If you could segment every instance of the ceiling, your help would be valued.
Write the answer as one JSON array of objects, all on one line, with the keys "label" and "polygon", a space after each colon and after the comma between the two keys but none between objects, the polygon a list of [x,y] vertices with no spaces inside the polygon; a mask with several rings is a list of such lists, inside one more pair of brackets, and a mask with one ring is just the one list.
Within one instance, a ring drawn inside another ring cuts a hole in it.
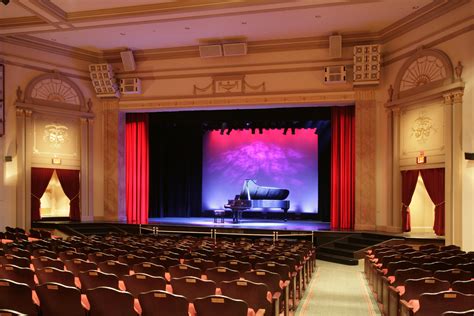
[{"label": "ceiling", "polygon": [[344,37],[357,36],[375,39],[397,32],[399,28],[419,20],[444,6],[464,1],[460,0],[441,1],[437,0],[356,0],[352,1],[336,0],[235,0],[227,1],[205,0],[162,1],[151,0],[11,0],[7,6],[0,4],[0,40],[26,41],[84,50],[94,54],[101,54],[105,51],[129,49],[146,51],[146,50],[196,46],[202,43],[230,41],[237,39],[252,42],[324,37],[337,33]]}]

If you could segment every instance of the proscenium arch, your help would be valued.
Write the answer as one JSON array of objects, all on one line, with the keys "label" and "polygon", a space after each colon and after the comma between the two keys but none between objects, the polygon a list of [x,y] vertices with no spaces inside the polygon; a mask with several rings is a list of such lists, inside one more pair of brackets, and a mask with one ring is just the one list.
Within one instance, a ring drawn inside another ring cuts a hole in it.
[{"label": "proscenium arch", "polygon": [[[414,95],[427,90],[450,84],[454,82],[454,69],[451,61],[447,54],[440,50],[434,49],[423,49],[418,51],[407,60],[400,69],[395,80],[394,87],[393,100],[401,99],[410,96]],[[409,77],[416,81],[412,88],[401,90],[403,79]],[[421,67],[415,67],[423,62],[426,64]],[[413,68],[417,69],[413,72]]]}]

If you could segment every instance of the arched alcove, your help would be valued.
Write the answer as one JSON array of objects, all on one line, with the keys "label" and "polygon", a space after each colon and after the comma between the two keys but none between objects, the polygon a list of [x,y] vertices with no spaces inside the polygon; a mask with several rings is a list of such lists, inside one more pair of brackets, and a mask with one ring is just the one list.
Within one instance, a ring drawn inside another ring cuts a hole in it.
[{"label": "arched alcove", "polygon": [[17,225],[24,227],[30,227],[31,221],[32,198],[42,198],[32,196],[32,183],[31,172],[32,168],[80,170],[80,187],[79,191],[81,219],[93,219],[92,200],[92,146],[93,130],[92,126],[94,115],[91,111],[91,101],[86,103],[84,96],[77,84],[66,76],[54,70],[54,72],[42,74],[32,79],[25,87],[25,93],[23,98],[21,87],[17,89],[17,137],[18,148],[17,153],[18,169],[17,194]]}]

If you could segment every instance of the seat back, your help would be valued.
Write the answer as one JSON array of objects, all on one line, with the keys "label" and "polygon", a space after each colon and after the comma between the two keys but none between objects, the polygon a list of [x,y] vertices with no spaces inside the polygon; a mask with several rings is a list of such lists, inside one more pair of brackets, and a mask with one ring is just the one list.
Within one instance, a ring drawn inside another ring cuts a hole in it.
[{"label": "seat back", "polygon": [[433,272],[437,271],[438,270],[447,270],[453,268],[453,265],[451,264],[439,261],[435,261],[435,262],[424,263],[420,266],[422,269],[429,270]]},{"label": "seat back", "polygon": [[432,277],[433,275],[432,271],[421,269],[422,268],[413,267],[415,268],[401,269],[396,270],[395,275],[395,280],[393,284],[393,286],[398,286],[404,284],[405,281],[409,279],[421,278]]},{"label": "seat back", "polygon": [[118,256],[118,260],[119,262],[127,264],[130,268],[132,268],[134,264],[144,262],[148,260],[146,257],[139,256],[132,254],[128,254],[124,255],[120,255]]},{"label": "seat back", "polygon": [[89,261],[99,264],[101,262],[109,260],[116,260],[116,256],[102,252],[96,252],[92,253],[89,253],[87,256]]},{"label": "seat back", "polygon": [[194,300],[194,306],[198,316],[213,316],[217,315],[236,316],[246,316],[247,314],[248,307],[247,303],[241,300],[229,298],[230,297],[213,295],[211,296],[203,297]]},{"label": "seat back", "polygon": [[35,273],[37,277],[40,284],[51,282],[58,283],[67,286],[75,287],[74,276],[72,272],[51,267],[47,267],[45,268],[36,270]]},{"label": "seat back", "polygon": [[134,298],[130,293],[107,287],[99,287],[87,290],[86,294],[90,305],[90,309],[89,316],[108,316],[112,315],[129,316],[135,316],[137,315],[134,309]]},{"label": "seat back", "polygon": [[136,273],[132,275],[124,276],[123,280],[126,286],[126,290],[132,294],[136,298],[142,293],[154,290],[166,290],[166,281],[163,277],[157,276],[152,276],[147,274],[141,273]]},{"label": "seat back", "polygon": [[219,266],[230,268],[230,269],[239,271],[242,274],[252,269],[252,264],[249,262],[239,261],[241,260],[230,259],[232,260],[223,261],[219,262],[218,265]]},{"label": "seat back", "polygon": [[64,262],[58,259],[53,259],[49,257],[43,256],[40,257],[32,259],[32,263],[35,269],[42,269],[46,267],[52,267],[63,270],[64,268]]},{"label": "seat back", "polygon": [[4,279],[0,279],[0,309],[8,309],[12,310],[26,314],[36,316],[38,313],[36,306],[33,302],[32,297],[32,290],[28,285],[10,280]]},{"label": "seat back", "polygon": [[471,278],[471,272],[458,269],[449,269],[447,270],[443,270],[435,271],[434,273],[434,277],[439,279],[449,281],[452,285],[455,281],[470,280]]},{"label": "seat back", "polygon": [[445,292],[433,293],[425,293],[420,296],[419,300],[420,308],[415,315],[420,316],[427,316],[438,315],[446,311],[464,311],[474,309],[474,295],[463,294],[458,292],[452,291],[443,291]]},{"label": "seat back", "polygon": [[212,268],[216,266],[215,262],[211,260],[208,260],[200,258],[194,258],[190,259],[187,259],[183,262],[188,265],[199,268],[201,270],[201,274],[205,274],[204,273],[207,269]]},{"label": "seat back", "polygon": [[71,250],[68,250],[59,252],[58,258],[59,257],[64,263],[67,260],[78,259],[87,260],[87,255],[83,253],[79,253],[75,251]]},{"label": "seat back", "polygon": [[205,275],[206,275],[208,280],[212,280],[216,283],[219,288],[222,281],[229,281],[236,280],[240,278],[240,274],[237,270],[233,270],[225,267],[213,267],[215,268],[210,268],[205,271]]},{"label": "seat back", "polygon": [[0,264],[0,278],[5,279],[11,280],[19,283],[23,283],[27,284],[30,288],[34,288],[35,283],[34,280],[34,274],[32,270],[28,268],[15,266],[10,264],[3,264],[5,265]]},{"label": "seat back", "polygon": [[276,273],[280,275],[281,280],[286,281],[284,280],[289,280],[289,276],[290,270],[289,266],[285,264],[281,264],[276,262],[270,261],[265,262],[256,264],[256,269],[261,269],[269,271]]},{"label": "seat back", "polygon": [[265,284],[261,283],[255,283],[251,281],[245,280],[235,280],[233,281],[223,281],[220,286],[223,295],[236,299],[240,299],[246,302],[249,308],[251,308],[256,312],[259,310],[264,310],[266,314],[270,314],[272,306],[270,302],[267,299],[268,288]]},{"label": "seat back", "polygon": [[82,271],[95,270],[97,270],[97,265],[93,262],[86,261],[82,259],[70,259],[72,260],[67,260],[63,263],[65,264],[67,270],[72,272],[73,273],[75,277],[79,277],[79,273]]},{"label": "seat back", "polygon": [[407,301],[414,299],[418,299],[422,293],[435,293],[449,290],[451,284],[447,281],[440,280],[435,278],[429,277],[430,278],[410,279],[406,280],[405,285],[405,293],[400,297]]},{"label": "seat back", "polygon": [[172,266],[180,264],[180,260],[178,258],[174,258],[166,256],[160,255],[161,256],[154,257],[151,259],[152,263],[153,263],[164,266],[167,271],[170,266]]},{"label": "seat back", "polygon": [[132,269],[136,273],[144,273],[153,276],[165,277],[166,270],[165,267],[149,262],[141,262],[143,263],[138,263],[134,265]]},{"label": "seat back", "polygon": [[108,287],[116,289],[119,289],[119,280],[117,276],[113,274],[109,273],[105,273],[100,271],[94,270],[87,271],[81,271],[79,274],[79,279],[81,283],[81,290],[84,294],[89,289],[90,289],[102,286]]},{"label": "seat back", "polygon": [[153,290],[155,291],[151,291],[139,294],[138,298],[140,305],[142,309],[142,316],[168,315],[179,316],[188,316],[188,306],[189,304],[187,300],[184,296],[173,294],[163,291],[157,291]]},{"label": "seat back", "polygon": [[77,288],[63,285],[58,283],[46,283],[36,286],[36,292],[40,301],[40,308],[42,315],[55,316],[60,316],[64,315],[73,316],[85,316],[86,312],[81,305],[81,296],[80,292]]},{"label": "seat back", "polygon": [[169,272],[171,276],[171,278],[179,278],[187,276],[193,276],[199,278],[201,277],[201,269],[185,264],[177,264],[179,265],[170,266],[169,268]]},{"label": "seat back", "polygon": [[243,274],[244,279],[249,280],[256,283],[262,283],[266,284],[270,292],[273,293],[281,292],[280,282],[281,280],[280,274],[269,271],[260,269],[246,272]]},{"label": "seat back", "polygon": [[30,260],[27,258],[17,256],[10,253],[11,254],[7,253],[5,255],[1,256],[0,257],[0,264],[8,265],[6,264],[14,265],[20,267],[29,268],[30,266]]},{"label": "seat back", "polygon": [[210,295],[214,295],[216,290],[216,283],[211,280],[203,280],[196,277],[184,277],[180,278],[171,278],[171,284],[173,291],[173,293],[185,296],[190,303],[196,298]]},{"label": "seat back", "polygon": [[451,284],[452,289],[453,291],[457,291],[464,294],[474,294],[474,279],[472,279],[470,280],[456,281]]},{"label": "seat back", "polygon": [[129,275],[130,271],[129,267],[127,264],[121,263],[117,261],[111,260],[106,260],[108,261],[103,261],[98,264],[100,271],[107,273],[115,274],[121,281],[125,275]]}]

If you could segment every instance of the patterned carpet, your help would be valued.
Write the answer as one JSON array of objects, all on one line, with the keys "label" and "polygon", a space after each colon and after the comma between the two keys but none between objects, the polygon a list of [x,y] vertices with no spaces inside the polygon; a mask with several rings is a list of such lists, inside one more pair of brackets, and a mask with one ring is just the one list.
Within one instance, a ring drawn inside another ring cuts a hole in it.
[{"label": "patterned carpet", "polygon": [[370,316],[381,315],[376,302],[369,288],[363,272],[363,260],[360,260],[358,266],[349,266],[323,261],[317,261],[317,270],[296,312],[296,316],[317,316],[321,315],[348,316]]}]

